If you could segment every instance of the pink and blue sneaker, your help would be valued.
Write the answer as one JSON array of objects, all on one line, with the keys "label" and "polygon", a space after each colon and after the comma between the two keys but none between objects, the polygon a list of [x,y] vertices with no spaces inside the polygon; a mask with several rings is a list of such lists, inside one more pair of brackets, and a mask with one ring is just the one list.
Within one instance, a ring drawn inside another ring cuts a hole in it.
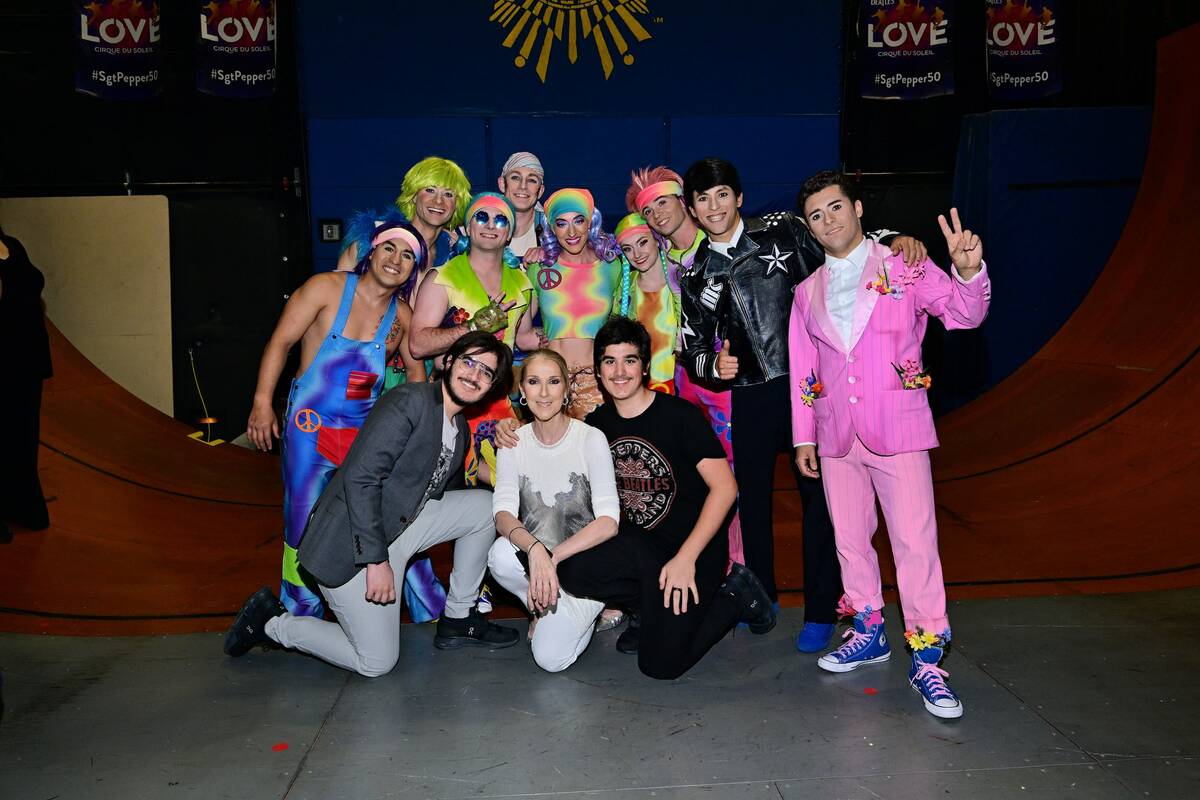
[{"label": "pink and blue sneaker", "polygon": [[949,673],[941,668],[940,664],[945,655],[945,650],[950,641],[949,630],[940,635],[929,634],[918,629],[906,633],[906,639],[912,651],[912,664],[909,676],[910,686],[921,695],[927,712],[942,719],[957,719],[963,715],[963,704],[946,682]]},{"label": "pink and blue sneaker", "polygon": [[838,673],[850,672],[863,666],[889,661],[891,653],[885,630],[881,613],[868,607],[852,616],[852,625],[843,635],[844,643],[835,650],[819,658],[817,663],[819,667],[827,671]]}]

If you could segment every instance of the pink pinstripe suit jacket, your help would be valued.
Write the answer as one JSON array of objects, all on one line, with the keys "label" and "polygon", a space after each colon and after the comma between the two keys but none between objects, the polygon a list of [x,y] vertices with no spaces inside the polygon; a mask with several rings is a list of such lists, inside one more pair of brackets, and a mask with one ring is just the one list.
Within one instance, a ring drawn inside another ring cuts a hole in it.
[{"label": "pink pinstripe suit jacket", "polygon": [[[925,389],[905,390],[893,366],[909,359],[921,363],[921,345],[930,313],[940,318],[948,329],[978,327],[986,316],[992,292],[986,266],[972,282],[963,284],[929,261],[913,269],[906,268],[901,257],[892,257],[888,248],[872,242],[863,276],[859,282],[850,343],[843,341],[826,307],[828,268],[823,265],[796,287],[790,322],[789,345],[793,442],[816,442],[820,456],[844,457],[857,436],[870,451],[883,455],[931,449],[939,445]],[[810,408],[801,401],[801,384],[813,373],[824,388]],[[865,287],[876,280],[886,268],[890,285],[899,290],[897,298]]]}]

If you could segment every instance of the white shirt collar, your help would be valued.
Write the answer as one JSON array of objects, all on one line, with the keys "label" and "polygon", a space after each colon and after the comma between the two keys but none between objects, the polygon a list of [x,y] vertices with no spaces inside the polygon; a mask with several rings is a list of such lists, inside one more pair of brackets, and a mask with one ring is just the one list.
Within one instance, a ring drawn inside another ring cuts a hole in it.
[{"label": "white shirt collar", "polygon": [[728,257],[729,253],[738,243],[744,231],[744,220],[740,218],[738,224],[734,231],[733,235],[728,242],[717,242],[710,239],[710,247],[714,250],[723,255]]},{"label": "white shirt collar", "polygon": [[832,271],[839,271],[847,266],[855,268],[859,274],[865,267],[869,252],[869,239],[865,237],[845,258],[837,258],[827,253],[825,263]]}]

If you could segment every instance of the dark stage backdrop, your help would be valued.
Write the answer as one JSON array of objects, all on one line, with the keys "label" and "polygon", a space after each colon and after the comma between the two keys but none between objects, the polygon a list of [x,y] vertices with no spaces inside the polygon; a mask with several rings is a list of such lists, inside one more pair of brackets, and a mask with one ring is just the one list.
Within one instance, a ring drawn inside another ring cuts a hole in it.
[{"label": "dark stage backdrop", "polygon": [[[432,153],[452,158],[463,166],[476,188],[493,188],[503,160],[514,150],[536,151],[547,169],[547,190],[575,184],[592,189],[609,226],[624,212],[623,197],[631,168],[666,163],[681,171],[696,158],[718,154],[735,162],[742,174],[748,213],[793,207],[798,182],[819,168],[838,166],[841,86],[842,11],[838,3],[757,3],[733,5],[712,0],[575,0],[421,3],[384,0],[364,5],[301,0],[299,35],[301,97],[307,124],[312,218],[344,218],[353,210],[384,205],[394,199],[404,172],[415,161]],[[316,269],[332,268],[338,246],[318,242],[313,229]]]}]

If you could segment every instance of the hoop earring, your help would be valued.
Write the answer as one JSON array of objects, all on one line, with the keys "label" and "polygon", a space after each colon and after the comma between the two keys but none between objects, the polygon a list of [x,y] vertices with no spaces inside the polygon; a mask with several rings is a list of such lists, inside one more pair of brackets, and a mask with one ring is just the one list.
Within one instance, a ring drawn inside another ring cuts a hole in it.
[{"label": "hoop earring", "polygon": [[528,402],[526,396],[523,394],[521,394],[519,400],[519,404],[523,406],[527,406]]},{"label": "hoop earring", "polygon": [[564,399],[562,404],[564,408],[569,406],[570,404],[570,400],[569,396],[564,396]]}]

